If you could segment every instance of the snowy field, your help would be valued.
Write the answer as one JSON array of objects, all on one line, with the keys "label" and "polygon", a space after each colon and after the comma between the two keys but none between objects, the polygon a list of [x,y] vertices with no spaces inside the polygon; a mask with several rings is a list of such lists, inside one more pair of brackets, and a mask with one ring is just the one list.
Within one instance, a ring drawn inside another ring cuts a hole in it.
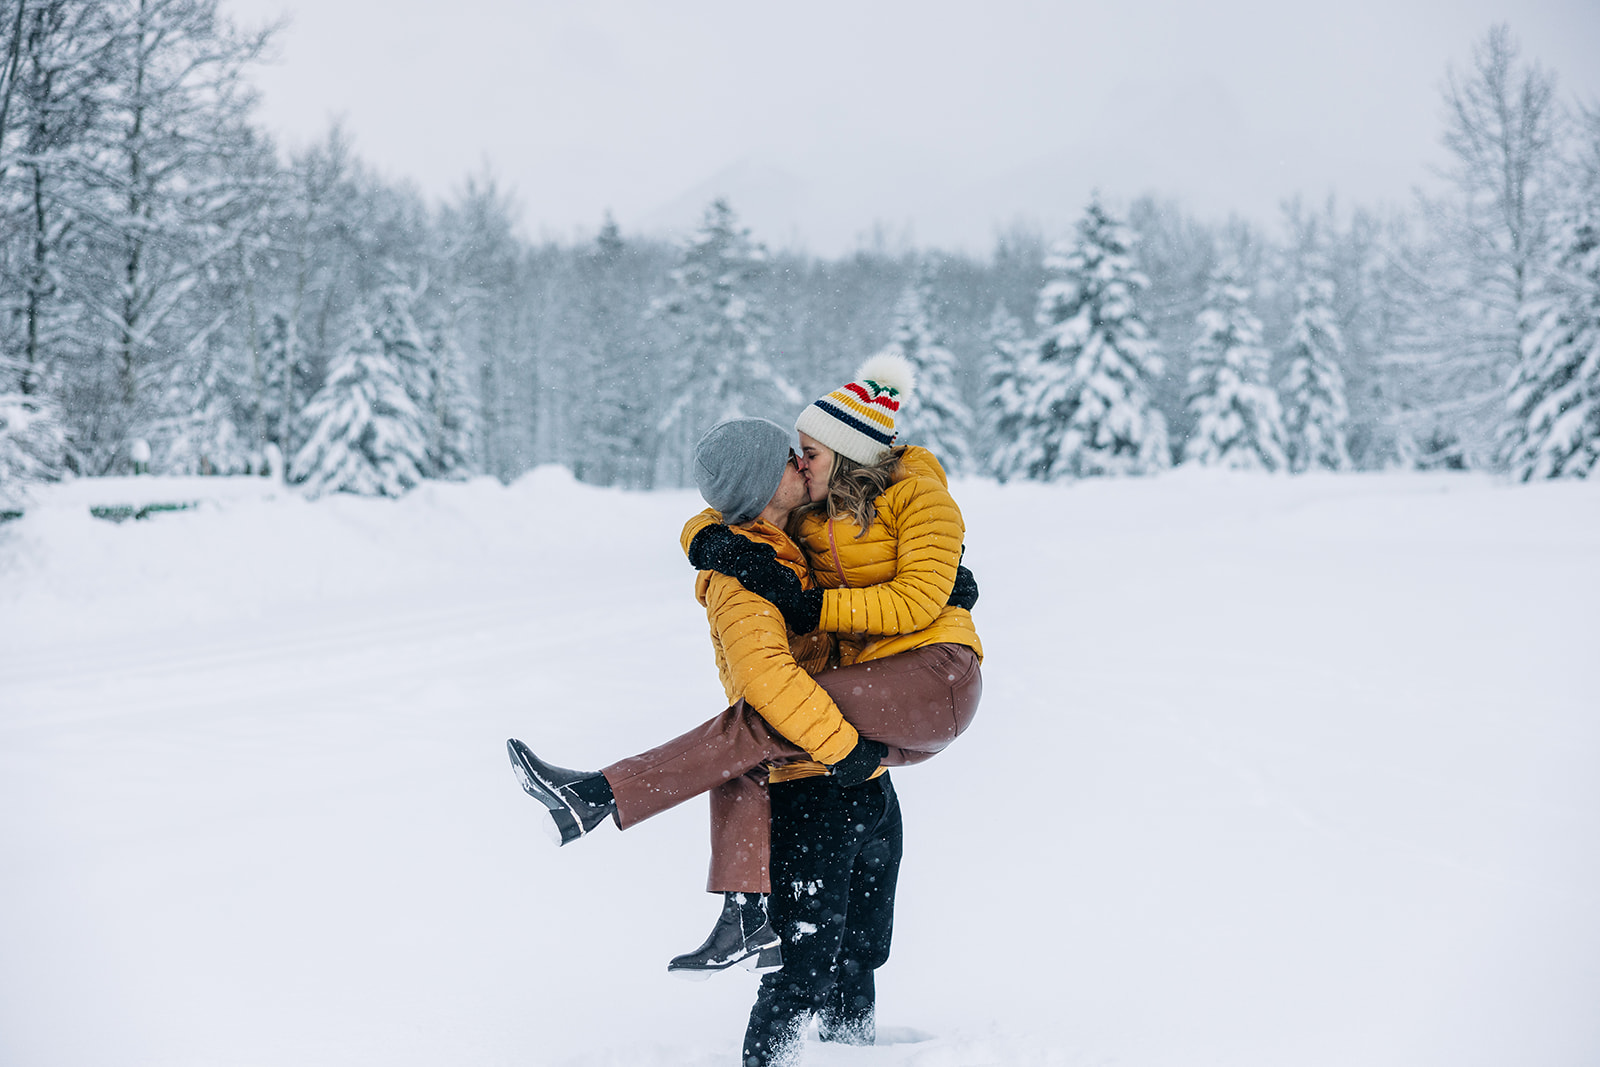
[{"label": "snowy field", "polygon": [[[1600,1052],[1600,485],[1509,486],[1477,476],[1230,477],[1183,471],[1157,480],[1050,487],[959,483],[987,655],[985,700],[972,731],[937,761],[895,773],[908,833],[895,952],[880,978],[881,1047],[806,1047],[812,1067],[1336,1067],[1593,1067]],[[742,971],[696,985],[667,977],[666,959],[699,943],[718,909],[704,886],[705,803],[555,850],[507,768],[502,741],[517,734],[554,762],[593,767],[663,739],[721,709],[721,695],[677,533],[698,497],[594,490],[543,469],[514,485],[428,486],[398,503],[343,498],[311,504],[258,480],[79,481],[41,493],[24,518],[0,529],[0,1064],[18,1067],[313,1067],[317,1065],[576,1065],[733,1067],[755,983]],[[198,509],[116,525],[89,517],[89,505],[198,501]]]}]

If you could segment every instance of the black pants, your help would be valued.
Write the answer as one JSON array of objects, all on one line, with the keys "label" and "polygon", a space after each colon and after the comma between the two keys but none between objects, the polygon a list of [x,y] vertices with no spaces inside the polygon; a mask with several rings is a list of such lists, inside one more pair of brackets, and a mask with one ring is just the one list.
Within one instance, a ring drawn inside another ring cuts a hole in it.
[{"label": "black pants", "polygon": [[901,813],[888,773],[849,789],[824,776],[771,785],[772,891],[769,907],[773,925],[783,939],[784,968],[763,978],[744,1041],[744,1067],[788,1064],[798,1053],[801,1033],[812,1012],[819,1012],[822,1039],[870,1045],[875,1037],[875,970],[887,960],[892,936],[894,900],[903,844]]}]

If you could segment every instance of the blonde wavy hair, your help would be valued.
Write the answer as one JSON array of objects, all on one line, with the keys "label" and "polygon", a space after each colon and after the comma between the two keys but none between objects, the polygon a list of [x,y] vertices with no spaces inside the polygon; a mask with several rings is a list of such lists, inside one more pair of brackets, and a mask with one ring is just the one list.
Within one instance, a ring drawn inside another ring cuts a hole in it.
[{"label": "blonde wavy hair", "polygon": [[859,531],[856,537],[864,536],[876,516],[875,500],[893,484],[900,473],[901,460],[907,446],[899,446],[891,449],[875,463],[863,464],[836,452],[828,481],[828,494],[823,501],[809,503],[793,512],[790,530],[798,530],[800,522],[809,514],[826,511],[828,518],[849,518],[857,524]]}]

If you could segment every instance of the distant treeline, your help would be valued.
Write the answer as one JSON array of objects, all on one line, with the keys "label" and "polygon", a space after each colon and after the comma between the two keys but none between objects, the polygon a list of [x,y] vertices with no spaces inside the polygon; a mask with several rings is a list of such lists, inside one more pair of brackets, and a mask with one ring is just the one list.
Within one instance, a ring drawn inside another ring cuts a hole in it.
[{"label": "distant treeline", "polygon": [[565,463],[584,481],[641,488],[687,484],[686,458],[701,430],[732,411],[788,419],[802,402],[848,379],[866,356],[892,345],[912,359],[923,377],[905,436],[933,444],[957,471],[1040,479],[1148,471],[1182,461],[1286,469],[1439,466],[1509,469],[1520,476],[1586,475],[1600,437],[1600,258],[1600,115],[1558,96],[1553,75],[1521,59],[1507,29],[1493,28],[1445,88],[1453,193],[1391,212],[1292,202],[1276,226],[1197,220],[1179,204],[1103,191],[1065,240],[1020,228],[1002,235],[989,257],[870,247],[836,259],[767,251],[720,199],[681,243],[627,234],[603,218],[591,240],[531,242],[518,231],[519,206],[485,175],[440,205],[365,168],[338,127],[313,147],[285,156],[255,122],[249,76],[272,32],[242,32],[217,13],[217,0],[0,0],[0,489],[73,472],[245,473],[280,468],[314,491],[402,492],[419,479],[485,472],[506,481],[540,463]]}]

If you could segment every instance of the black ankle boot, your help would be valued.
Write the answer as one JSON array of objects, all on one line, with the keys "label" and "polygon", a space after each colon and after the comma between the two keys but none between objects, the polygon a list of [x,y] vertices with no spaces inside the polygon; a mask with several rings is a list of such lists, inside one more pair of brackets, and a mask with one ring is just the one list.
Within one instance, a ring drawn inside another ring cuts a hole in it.
[{"label": "black ankle boot", "polygon": [[699,980],[738,964],[755,973],[764,973],[780,969],[782,965],[781,940],[768,922],[763,899],[759,894],[725,893],[723,910],[705,943],[693,952],[676,957],[669,962],[668,973]]},{"label": "black ankle boot", "polygon": [[569,770],[544,763],[521,741],[513,738],[506,742],[512,765],[524,790],[548,809],[561,846],[575,840],[594,829],[608,816],[616,816],[616,806],[609,785],[601,773]]},{"label": "black ankle boot", "polygon": [[821,1041],[855,1045],[874,1045],[876,1036],[875,1019],[875,994],[873,972],[865,971],[863,976],[846,975],[842,970],[822,1009],[818,1013],[818,1036]]}]

